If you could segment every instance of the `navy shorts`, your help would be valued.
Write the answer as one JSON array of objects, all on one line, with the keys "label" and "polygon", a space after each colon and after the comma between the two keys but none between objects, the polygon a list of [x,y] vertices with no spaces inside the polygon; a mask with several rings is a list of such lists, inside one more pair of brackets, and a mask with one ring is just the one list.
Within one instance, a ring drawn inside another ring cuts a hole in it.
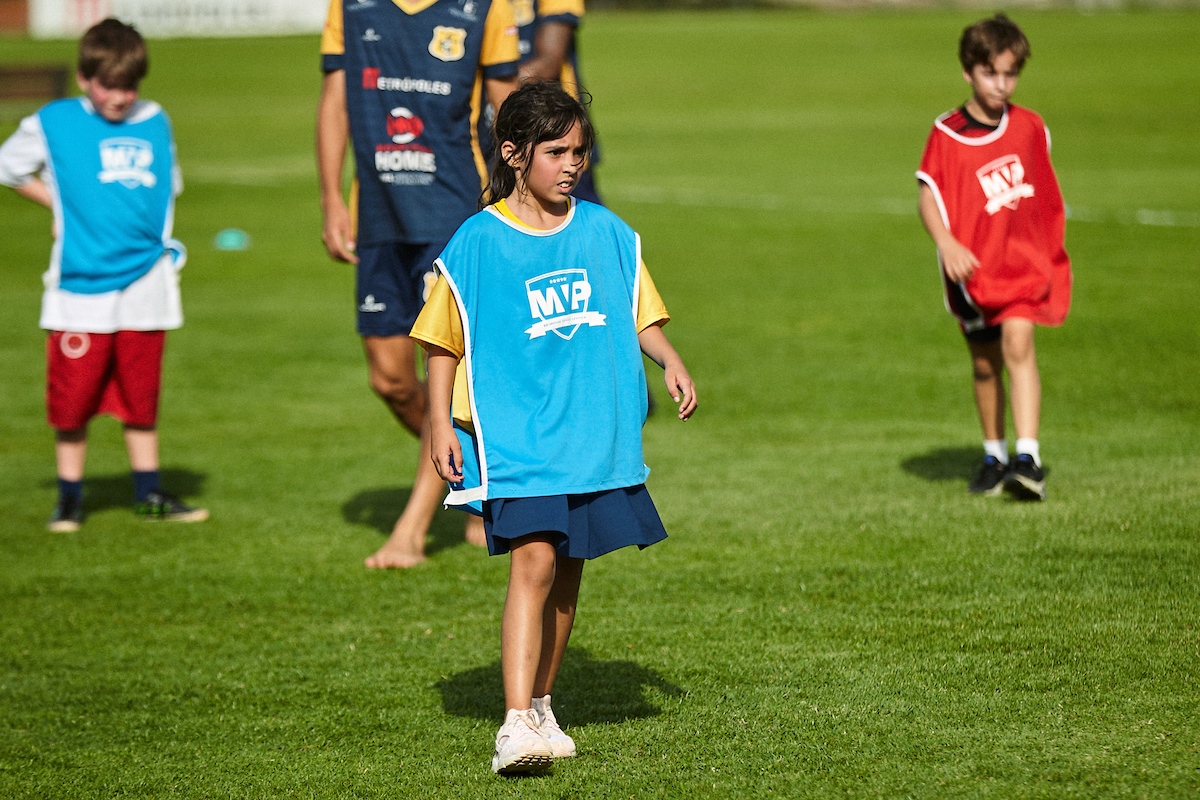
[{"label": "navy shorts", "polygon": [[667,534],[646,487],[640,486],[584,494],[486,500],[483,504],[483,516],[489,554],[499,555],[510,551],[512,540],[532,534],[549,534],[559,554],[575,558],[590,559],[632,544],[644,548],[666,538]]},{"label": "navy shorts", "polygon": [[434,280],[434,260],[441,254],[446,242],[428,244],[389,243],[378,245],[363,246],[359,249],[356,273],[357,330],[360,336],[408,336]]}]

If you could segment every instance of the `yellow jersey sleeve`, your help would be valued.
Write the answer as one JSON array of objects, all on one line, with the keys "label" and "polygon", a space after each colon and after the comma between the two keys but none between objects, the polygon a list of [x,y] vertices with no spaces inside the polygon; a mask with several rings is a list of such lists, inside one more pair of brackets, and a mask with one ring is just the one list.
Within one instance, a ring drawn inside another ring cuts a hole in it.
[{"label": "yellow jersey sleeve", "polygon": [[520,60],[518,31],[511,2],[507,0],[497,0],[491,3],[485,22],[480,60],[480,65],[485,68],[496,65],[515,64]]},{"label": "yellow jersey sleeve", "polygon": [[465,339],[458,307],[446,279],[439,275],[410,333],[412,338],[424,343],[445,349],[461,360],[465,353]]},{"label": "yellow jersey sleeve", "polygon": [[639,281],[638,304],[635,325],[639,333],[654,324],[669,321],[670,317],[664,302],[659,294],[643,260],[639,267]]},{"label": "yellow jersey sleeve", "polygon": [[344,31],[341,0],[330,0],[326,20],[321,39],[321,55],[340,55],[344,53]]},{"label": "yellow jersey sleeve", "polygon": [[584,16],[584,0],[539,0],[537,16],[541,18],[553,17],[563,15],[569,15],[581,18]]}]

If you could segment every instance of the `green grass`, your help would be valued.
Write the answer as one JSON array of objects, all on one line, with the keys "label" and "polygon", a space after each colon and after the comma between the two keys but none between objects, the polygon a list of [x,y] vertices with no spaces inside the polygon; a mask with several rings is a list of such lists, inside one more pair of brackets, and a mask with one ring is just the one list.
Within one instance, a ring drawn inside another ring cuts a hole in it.
[{"label": "green grass", "polygon": [[[585,67],[605,148],[600,188],[644,237],[647,260],[675,317],[668,330],[700,384],[702,410],[686,425],[659,414],[645,429],[652,488],[672,538],[642,553],[623,551],[590,564],[555,703],[582,753],[541,780],[505,781],[486,766],[502,707],[497,642],[507,563],[460,544],[461,522],[449,511],[435,521],[428,565],[400,574],[362,569],[404,501],[416,449],[369,391],[351,316],[352,273],[327,261],[320,246],[311,135],[318,80],[316,38],[154,42],[145,94],[163,102],[175,121],[186,184],[176,231],[192,248],[183,286],[188,323],[169,342],[161,428],[169,483],[213,510],[211,522],[179,528],[135,523],[117,424],[94,424],[85,529],[74,536],[48,535],[42,527],[54,499],[51,433],[44,423],[38,277],[49,253],[48,216],[9,193],[0,194],[0,281],[6,304],[0,331],[0,797],[152,797],[1193,797],[1200,791],[1200,545],[1198,268],[1200,13],[1019,13],[1034,46],[1016,98],[1046,116],[1072,220],[1067,231],[1076,277],[1074,309],[1064,328],[1038,332],[1050,498],[1043,506],[968,498],[963,488],[979,451],[965,348],[941,304],[932,248],[916,219],[914,170],[932,117],[965,98],[953,44],[973,13],[595,13],[584,28]],[[5,40],[5,60],[70,59],[71,44]],[[212,236],[233,225],[255,237],[248,253],[215,252]]]}]

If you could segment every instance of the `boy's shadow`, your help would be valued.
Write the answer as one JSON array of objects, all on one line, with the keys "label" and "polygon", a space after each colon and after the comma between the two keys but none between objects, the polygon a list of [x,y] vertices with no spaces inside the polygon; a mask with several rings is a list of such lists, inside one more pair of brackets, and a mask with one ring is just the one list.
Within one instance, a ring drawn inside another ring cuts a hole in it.
[{"label": "boy's shadow", "polygon": [[[342,517],[349,523],[374,528],[386,537],[390,535],[394,525],[407,503],[411,494],[411,488],[380,487],[361,491],[342,505]],[[426,554],[430,555],[463,542],[463,527],[465,523],[465,512],[444,510],[435,514],[429,532],[431,538],[426,548]]]},{"label": "boy's shadow", "polygon": [[[648,688],[670,697],[683,695],[683,691],[653,670],[626,660],[599,661],[585,649],[568,648],[561,665],[554,697],[554,707],[568,725],[610,724],[655,716],[662,712],[647,695]],[[500,662],[468,670],[440,680],[435,686],[441,691],[444,711],[450,715],[495,721],[502,717],[505,703]]]},{"label": "boy's shadow", "polygon": [[[112,508],[130,508],[133,504],[133,485],[131,475],[127,473],[84,477],[85,507],[88,514]],[[161,484],[164,490],[185,500],[202,496],[207,474],[198,472],[185,468],[162,468],[160,472]],[[45,480],[42,486],[49,488],[58,485],[52,480]]]},{"label": "boy's shadow", "polygon": [[903,460],[900,465],[905,471],[929,481],[946,481],[969,480],[978,468],[982,457],[980,448],[974,447],[957,447],[955,448],[939,448],[931,450],[924,454],[910,457]]}]

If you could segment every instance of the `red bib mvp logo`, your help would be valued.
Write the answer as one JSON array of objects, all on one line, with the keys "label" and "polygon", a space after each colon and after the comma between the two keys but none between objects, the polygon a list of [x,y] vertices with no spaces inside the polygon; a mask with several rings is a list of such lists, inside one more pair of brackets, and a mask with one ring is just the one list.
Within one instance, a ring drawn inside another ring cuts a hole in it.
[{"label": "red bib mvp logo", "polygon": [[582,325],[605,326],[605,315],[587,309],[592,289],[585,269],[569,269],[556,271],[525,281],[531,316],[538,321],[524,331],[533,339],[541,337],[551,331],[564,340],[569,340]]},{"label": "red bib mvp logo", "polygon": [[995,215],[1002,206],[1016,211],[1020,199],[1034,197],[1034,186],[1024,182],[1025,171],[1018,156],[1013,153],[995,160],[976,171],[976,175],[987,198],[986,210],[989,215]]}]

